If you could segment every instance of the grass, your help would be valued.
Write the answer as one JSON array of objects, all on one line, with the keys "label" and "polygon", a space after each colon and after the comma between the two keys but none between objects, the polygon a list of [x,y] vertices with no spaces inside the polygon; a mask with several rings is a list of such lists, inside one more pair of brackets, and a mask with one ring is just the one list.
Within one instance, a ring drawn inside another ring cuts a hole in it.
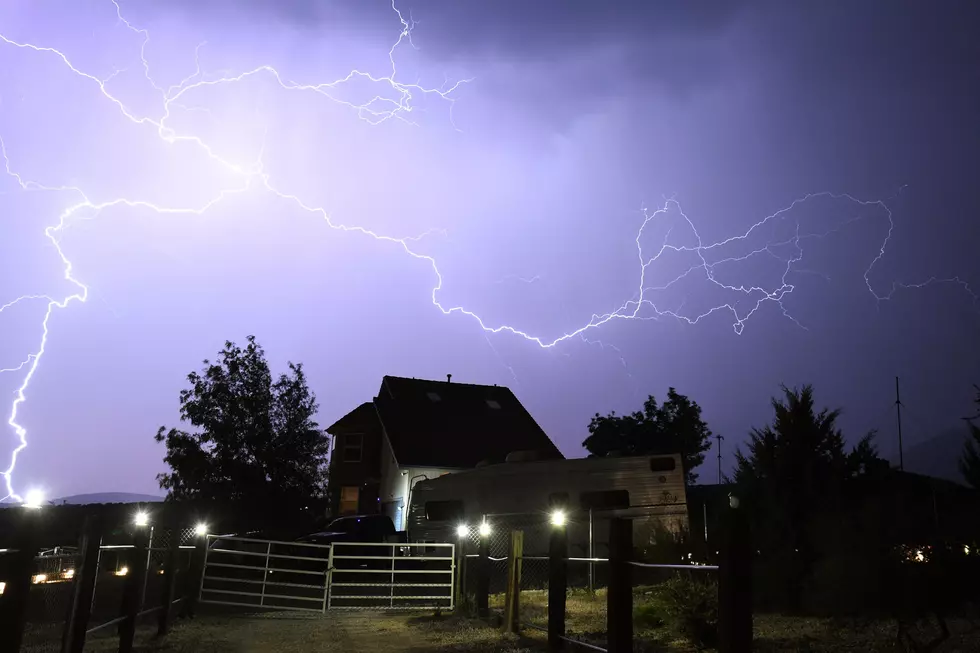
[{"label": "grass", "polygon": [[[810,618],[765,614],[754,616],[754,650],[758,653],[907,653],[896,641],[896,626],[894,620],[844,620],[825,618]],[[569,636],[599,646],[605,646],[606,616],[606,598],[604,590],[598,590],[594,596],[584,591],[572,590],[566,600],[566,631]],[[634,623],[635,651],[645,653],[660,652],[693,653],[696,649],[686,641],[673,635],[656,616],[656,606],[644,598],[650,595],[639,589],[634,596]],[[953,635],[934,653],[975,653],[980,650],[980,623],[972,623],[965,619],[952,619],[948,622]],[[547,623],[547,591],[522,591],[521,596],[521,614],[524,623],[543,626]],[[932,624],[920,624],[915,635],[918,642],[926,642],[938,632]],[[491,597],[491,607],[503,607],[504,596]]]},{"label": "grass", "polygon": [[[201,605],[202,611],[194,620],[179,620],[169,635],[161,640],[153,637],[155,629],[150,623],[138,629],[135,653],[354,653],[362,651],[389,653],[527,653],[544,650],[545,634],[528,628],[525,637],[506,636],[486,623],[453,615],[441,616],[402,613],[335,611],[325,615],[317,613],[255,612]],[[821,619],[756,614],[754,651],[758,653],[906,653],[896,644],[894,622]],[[606,616],[605,593],[602,589],[593,596],[583,591],[572,591],[567,598],[566,628],[568,636],[601,646],[605,644]],[[649,595],[639,591],[635,597],[635,650],[639,653],[694,653],[694,647],[668,632],[654,613],[655,605],[643,601]],[[957,619],[949,621],[954,635],[933,653],[975,653],[980,650],[980,623]],[[547,592],[525,591],[521,593],[523,623],[543,627],[547,624]],[[86,653],[108,653],[118,651],[118,641],[112,629],[87,640]],[[27,652],[57,650],[50,641],[45,647],[25,646]],[[491,607],[503,607],[503,595],[491,596]],[[924,642],[933,634],[922,628],[916,638]]]}]

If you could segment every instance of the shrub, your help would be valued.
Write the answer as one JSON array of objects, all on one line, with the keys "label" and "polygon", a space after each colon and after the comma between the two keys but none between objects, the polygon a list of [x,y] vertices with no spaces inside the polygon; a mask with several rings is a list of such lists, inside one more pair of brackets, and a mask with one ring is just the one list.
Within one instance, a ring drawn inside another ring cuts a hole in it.
[{"label": "shrub", "polygon": [[696,579],[682,574],[658,585],[654,594],[654,610],[658,610],[663,617],[663,622],[674,634],[687,640],[699,650],[716,647],[718,640],[718,587],[716,581],[707,579]]}]

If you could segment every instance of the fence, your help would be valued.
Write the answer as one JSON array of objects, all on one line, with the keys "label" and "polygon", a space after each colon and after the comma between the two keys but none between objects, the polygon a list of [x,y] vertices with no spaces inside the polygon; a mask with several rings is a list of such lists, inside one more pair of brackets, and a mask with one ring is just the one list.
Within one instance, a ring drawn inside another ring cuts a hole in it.
[{"label": "fence", "polygon": [[330,546],[302,543],[227,536],[207,536],[204,572],[201,578],[200,602],[247,607],[259,607],[321,612],[327,608],[327,584]]},{"label": "fence", "polygon": [[[97,518],[87,519],[78,546],[38,550],[39,519],[24,518],[18,526],[16,547],[1,552],[0,559],[0,651],[15,653],[20,650],[80,652],[87,638],[117,636],[120,651],[131,650],[137,622],[148,617],[156,617],[158,634],[166,634],[178,604],[184,612],[192,613],[195,602],[204,540],[194,529],[182,525],[154,526],[147,524],[144,516],[135,523],[127,524],[125,528],[110,528]],[[123,540],[129,543],[105,543]]]},{"label": "fence", "polygon": [[409,544],[351,543],[333,543],[330,554],[329,591],[327,607],[334,609],[416,609],[425,606],[453,610],[456,564],[454,544],[441,543]]},{"label": "fence", "polygon": [[[550,650],[573,648],[620,653],[633,650],[634,641],[662,637],[665,618],[671,619],[696,648],[717,646],[722,653],[750,651],[752,632],[750,581],[751,552],[744,512],[734,507],[726,513],[726,529],[719,544],[717,564],[693,560],[690,553],[670,564],[657,559],[643,541],[634,546],[634,520],[642,511],[618,511],[602,515],[601,522],[596,514],[561,516],[552,523],[547,515],[487,515],[483,527],[460,538],[460,584],[458,604],[482,617],[496,616],[506,630],[516,632],[523,628],[547,632]],[[569,534],[589,527],[588,551],[599,549],[593,537],[600,539],[596,523],[603,523],[601,549],[605,556],[581,556],[582,542],[570,543]],[[670,605],[691,606],[697,614],[675,614]],[[666,643],[661,639],[646,644],[662,649]]]}]

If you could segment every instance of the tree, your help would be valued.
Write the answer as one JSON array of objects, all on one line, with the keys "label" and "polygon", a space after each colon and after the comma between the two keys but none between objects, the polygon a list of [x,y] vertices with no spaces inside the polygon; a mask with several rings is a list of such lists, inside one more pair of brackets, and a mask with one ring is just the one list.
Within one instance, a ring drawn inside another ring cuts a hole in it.
[{"label": "tree", "polygon": [[[980,429],[975,422],[980,416],[980,414],[966,420],[969,427],[969,436],[964,443],[964,447],[959,462],[959,469],[966,482],[974,488],[980,490]],[[974,402],[980,405],[980,387],[976,386],[977,394]]]},{"label": "tree", "polygon": [[812,386],[807,385],[798,390],[782,386],[783,398],[772,398],[774,418],[771,424],[751,431],[746,453],[736,450],[735,482],[741,494],[748,500],[757,523],[758,543],[771,554],[784,560],[786,592],[780,599],[792,605],[799,603],[803,579],[809,575],[816,557],[813,529],[816,516],[839,515],[844,507],[848,484],[854,479],[888,470],[888,463],[880,458],[874,445],[875,432],[866,434],[850,451],[846,450],[844,437],[837,425],[841,410],[815,409]]},{"label": "tree", "polygon": [[329,449],[328,436],[320,430],[314,418],[318,408],[315,397],[308,387],[302,365],[289,363],[289,372],[274,380],[262,349],[251,335],[245,348],[226,342],[215,364],[205,360],[202,372],[191,372],[187,378],[191,386],[180,393],[180,418],[195,428],[191,431],[161,427],[154,438],[165,444],[167,452],[164,459],[171,471],[158,475],[158,481],[171,500],[193,499],[241,502],[252,510],[286,510],[324,494],[326,485],[326,459]]},{"label": "tree", "polygon": [[604,416],[596,413],[588,427],[590,434],[582,444],[594,456],[662,454],[680,454],[688,483],[693,484],[699,476],[693,470],[704,461],[704,452],[710,449],[712,433],[701,416],[701,407],[671,387],[668,391],[666,401],[660,406],[651,394],[644,403],[642,411],[620,416],[612,412]]}]

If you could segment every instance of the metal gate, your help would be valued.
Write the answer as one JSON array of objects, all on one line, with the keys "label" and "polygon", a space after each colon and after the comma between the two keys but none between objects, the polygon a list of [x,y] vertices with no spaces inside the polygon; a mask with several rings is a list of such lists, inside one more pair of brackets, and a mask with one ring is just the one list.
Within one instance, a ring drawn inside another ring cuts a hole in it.
[{"label": "metal gate", "polygon": [[328,602],[328,574],[331,547],[327,545],[208,535],[205,559],[200,591],[200,602],[228,605],[322,612],[326,610]]},{"label": "metal gate", "polygon": [[330,551],[327,607],[334,609],[412,609],[435,607],[452,610],[454,606],[455,556],[455,544],[415,544],[335,543]]}]

